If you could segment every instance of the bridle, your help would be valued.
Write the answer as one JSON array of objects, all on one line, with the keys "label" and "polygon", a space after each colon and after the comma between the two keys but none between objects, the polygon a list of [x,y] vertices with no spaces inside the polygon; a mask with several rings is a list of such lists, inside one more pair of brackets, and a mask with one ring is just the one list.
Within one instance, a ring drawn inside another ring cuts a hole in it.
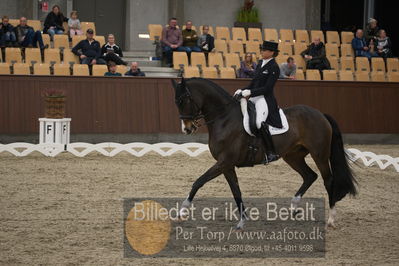
[{"label": "bridle", "polygon": [[193,99],[190,92],[187,88],[185,88],[185,92],[176,99],[175,98],[175,102],[179,108],[183,103],[183,101],[187,99],[192,103],[191,106],[192,112],[193,110],[192,115],[179,115],[180,120],[192,120],[194,125],[198,128],[202,125],[199,122],[199,120],[205,117],[202,113],[201,109]]}]

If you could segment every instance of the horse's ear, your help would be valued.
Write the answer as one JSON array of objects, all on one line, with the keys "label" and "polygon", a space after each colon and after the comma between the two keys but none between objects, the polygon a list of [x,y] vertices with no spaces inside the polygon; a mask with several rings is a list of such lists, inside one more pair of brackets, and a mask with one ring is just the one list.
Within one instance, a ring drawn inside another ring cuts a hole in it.
[{"label": "horse's ear", "polygon": [[173,88],[174,88],[176,91],[178,87],[178,83],[173,79],[171,80]]}]

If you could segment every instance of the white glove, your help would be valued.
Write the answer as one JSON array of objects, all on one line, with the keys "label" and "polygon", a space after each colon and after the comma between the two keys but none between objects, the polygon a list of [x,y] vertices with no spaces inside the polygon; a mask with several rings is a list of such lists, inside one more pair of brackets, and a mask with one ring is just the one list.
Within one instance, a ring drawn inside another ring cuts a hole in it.
[{"label": "white glove", "polygon": [[251,91],[247,89],[245,90],[243,90],[242,93],[241,93],[243,97],[247,97],[251,95]]},{"label": "white glove", "polygon": [[234,96],[241,94],[242,90],[240,89],[239,89],[235,91]]}]

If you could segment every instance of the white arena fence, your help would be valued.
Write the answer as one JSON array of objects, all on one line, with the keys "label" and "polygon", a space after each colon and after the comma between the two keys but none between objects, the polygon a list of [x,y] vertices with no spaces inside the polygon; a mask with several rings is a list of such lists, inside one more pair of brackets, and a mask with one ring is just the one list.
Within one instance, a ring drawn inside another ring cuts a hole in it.
[{"label": "white arena fence", "polygon": [[[71,143],[66,145],[62,144],[35,144],[19,142],[21,143],[0,144],[0,153],[7,152],[19,157],[27,156],[33,152],[39,152],[46,156],[54,157],[63,152],[67,152],[79,157],[83,157],[93,152],[97,152],[105,156],[112,157],[122,152],[127,152],[134,156],[140,157],[143,156],[149,152],[155,152],[162,156],[170,156],[177,152],[182,152],[192,157],[198,156],[204,152],[209,151],[208,145],[200,143],[190,143],[178,144],[166,142],[153,144],[138,142],[123,144],[110,142],[95,144],[76,142],[78,143]],[[396,171],[399,172],[399,157],[395,158],[388,155],[380,155],[370,152],[363,152],[354,148],[350,148],[345,151],[349,154],[349,158],[352,162],[361,161],[366,167],[376,165],[383,170],[392,165]]]}]

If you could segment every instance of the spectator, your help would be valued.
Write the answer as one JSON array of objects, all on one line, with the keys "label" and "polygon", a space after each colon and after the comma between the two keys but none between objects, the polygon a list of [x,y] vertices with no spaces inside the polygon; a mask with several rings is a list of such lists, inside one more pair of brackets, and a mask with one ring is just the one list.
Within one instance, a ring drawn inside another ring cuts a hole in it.
[{"label": "spectator", "polygon": [[305,60],[307,69],[316,69],[320,70],[320,72],[325,69],[330,69],[330,64],[326,56],[325,47],[323,43],[324,42],[321,42],[319,37],[315,37],[317,38],[314,38],[312,43],[310,44],[306,50],[301,53]]},{"label": "spectator", "polygon": [[110,62],[109,61],[107,65],[108,67],[108,72],[105,73],[104,76],[122,76],[122,74],[117,72],[116,73],[117,66],[115,62],[111,61]]},{"label": "spectator", "polygon": [[52,41],[55,34],[63,34],[65,29],[63,27],[63,22],[68,22],[68,19],[64,17],[64,16],[60,11],[60,9],[58,5],[54,5],[51,12],[48,14],[45,20],[44,25],[43,33],[48,33],[50,36]]},{"label": "spectator", "polygon": [[83,35],[81,28],[80,20],[78,19],[78,15],[77,11],[72,11],[70,14],[70,19],[69,17],[68,23],[70,38],[71,38],[76,35]]},{"label": "spectator", "polygon": [[202,30],[202,34],[199,38],[197,44],[198,47],[204,52],[212,52],[214,48],[214,37],[209,34],[209,27],[208,25],[204,25]]},{"label": "spectator", "polygon": [[127,65],[127,63],[126,62],[122,60],[123,55],[122,50],[119,46],[115,44],[115,38],[113,34],[109,34],[108,37],[108,43],[104,44],[101,50],[102,57],[108,62],[111,61],[115,62],[118,65]]},{"label": "spectator", "polygon": [[169,22],[169,25],[163,29],[162,34],[162,40],[163,50],[167,59],[167,63],[169,67],[173,66],[172,59],[172,55],[173,51],[186,51],[186,49],[182,46],[183,42],[182,33],[177,27],[177,19],[175,18],[171,18]]},{"label": "spectator", "polygon": [[138,68],[138,63],[136,62],[132,62],[131,65],[130,70],[125,73],[125,76],[140,76],[144,77],[145,75],[146,74],[139,69],[141,68]]},{"label": "spectator", "polygon": [[391,42],[389,36],[388,38],[384,29],[380,29],[376,40],[377,48],[377,54],[382,57],[384,58],[388,58],[393,56],[392,53]]},{"label": "spectator", "polygon": [[296,69],[296,65],[293,57],[288,57],[286,63],[282,63],[280,66],[280,78],[285,79],[295,79]]},{"label": "spectator", "polygon": [[366,27],[365,38],[368,45],[370,42],[370,40],[374,39],[374,40],[376,39],[378,34],[379,28],[377,25],[377,20],[373,18],[371,18],[368,20],[368,24]]},{"label": "spectator", "polygon": [[8,46],[8,47],[12,46],[16,46],[17,42],[16,41],[16,36],[14,31],[14,27],[10,24],[9,23],[9,19],[7,16],[3,16],[2,21],[2,23],[0,23],[0,47]]},{"label": "spectator", "polygon": [[371,53],[370,51],[370,47],[368,46],[364,37],[363,36],[363,30],[359,29],[356,32],[355,37],[352,41],[352,48],[354,49],[356,58],[357,57],[364,57],[371,58],[372,56],[376,56],[375,52]]},{"label": "spectator", "polygon": [[238,77],[241,78],[253,78],[255,73],[256,65],[255,61],[254,63],[253,61],[253,57],[251,53],[246,53],[245,56],[244,60],[240,62],[240,68],[238,72]]},{"label": "spectator", "polygon": [[99,64],[106,64],[105,60],[101,58],[101,52],[100,43],[93,38],[94,32],[92,29],[88,29],[86,33],[87,39],[85,40],[80,41],[76,46],[72,48],[72,52],[76,55],[79,56],[81,64],[86,64],[90,65]]},{"label": "spectator", "polygon": [[186,28],[182,31],[183,43],[183,47],[185,47],[187,53],[196,52],[201,52],[201,48],[197,46],[198,36],[195,30],[192,29],[192,20],[191,22],[190,20],[186,22]]},{"label": "spectator", "polygon": [[37,31],[35,32],[33,28],[27,25],[27,20],[25,17],[21,17],[20,19],[20,23],[16,28],[15,26],[15,31],[17,42],[23,47],[38,47],[38,45],[41,50],[48,48],[48,44],[44,45],[41,32]]}]

